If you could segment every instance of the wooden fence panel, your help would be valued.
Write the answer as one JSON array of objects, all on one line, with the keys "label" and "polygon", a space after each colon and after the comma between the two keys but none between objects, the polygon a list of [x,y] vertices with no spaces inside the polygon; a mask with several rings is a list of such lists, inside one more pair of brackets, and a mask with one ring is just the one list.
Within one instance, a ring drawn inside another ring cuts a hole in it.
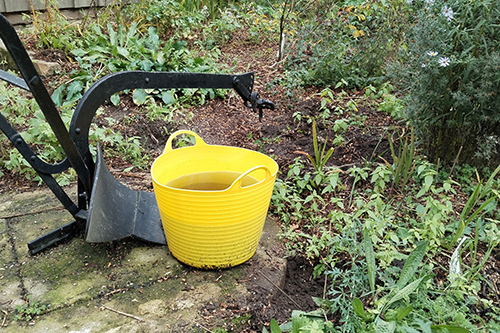
[{"label": "wooden fence panel", "polygon": [[[72,9],[87,8],[91,6],[91,5],[100,7],[108,5],[112,3],[112,0],[94,0],[96,1],[88,0],[58,0],[58,9]],[[0,13],[8,13],[27,12],[31,11],[31,0],[0,0]],[[33,6],[35,10],[41,10],[45,9],[44,1],[38,0],[32,0]]]}]

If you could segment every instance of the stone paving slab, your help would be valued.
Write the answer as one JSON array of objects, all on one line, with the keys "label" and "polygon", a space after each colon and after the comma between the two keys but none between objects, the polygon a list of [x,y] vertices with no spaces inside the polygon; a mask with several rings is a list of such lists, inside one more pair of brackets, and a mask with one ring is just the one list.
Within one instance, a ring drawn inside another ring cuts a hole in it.
[{"label": "stone paving slab", "polygon": [[[86,243],[81,236],[33,256],[28,253],[27,242],[71,221],[71,215],[65,211],[52,193],[46,189],[32,192],[0,194],[0,332],[16,332],[20,330],[31,332],[203,332],[205,327],[224,327],[224,320],[208,319],[201,314],[207,305],[216,306],[225,302],[241,300],[241,307],[246,306],[244,301],[251,293],[251,285],[266,289],[271,297],[275,296],[285,277],[286,261],[279,256],[281,245],[277,237],[279,229],[273,220],[267,219],[257,253],[247,263],[228,269],[216,271],[199,270],[183,265],[172,256],[166,247],[129,239],[100,244]],[[26,310],[19,312],[22,305],[31,310],[43,310],[29,318]]]}]

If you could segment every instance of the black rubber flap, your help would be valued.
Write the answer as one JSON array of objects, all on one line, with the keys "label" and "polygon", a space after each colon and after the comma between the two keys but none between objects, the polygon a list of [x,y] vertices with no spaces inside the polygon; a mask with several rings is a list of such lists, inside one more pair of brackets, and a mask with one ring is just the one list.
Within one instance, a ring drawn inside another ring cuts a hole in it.
[{"label": "black rubber flap", "polygon": [[155,197],[153,193],[140,191],[135,191],[117,181],[107,168],[106,164],[102,156],[102,152],[98,144],[97,149],[97,160],[87,222],[85,237],[87,242],[108,242],[131,236],[138,238],[145,241],[166,245],[166,240],[161,221]]}]

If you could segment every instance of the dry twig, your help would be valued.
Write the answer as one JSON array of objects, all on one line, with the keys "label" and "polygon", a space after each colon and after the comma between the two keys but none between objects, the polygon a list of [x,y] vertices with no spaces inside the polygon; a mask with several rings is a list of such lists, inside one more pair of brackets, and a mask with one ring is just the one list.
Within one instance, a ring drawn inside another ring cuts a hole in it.
[{"label": "dry twig", "polygon": [[107,297],[112,295],[116,293],[123,292],[121,291],[126,291],[126,289],[120,288],[121,289],[116,289],[104,295],[104,297]]},{"label": "dry twig", "polygon": [[6,327],[6,325],[5,325],[8,313],[7,311],[3,310],[2,311],[5,315],[3,319],[2,323],[0,327]]},{"label": "dry twig", "polygon": [[102,306],[101,306],[100,310],[106,309],[110,311],[114,312],[118,314],[132,318],[140,322],[145,322],[145,320],[139,317],[123,312],[116,310],[112,308],[108,307],[104,305]]},{"label": "dry twig", "polygon": [[62,210],[65,208],[63,207],[48,207],[50,208],[46,208],[29,212],[17,213],[10,215],[0,216],[0,219],[10,219],[25,216],[39,214],[55,210]]}]

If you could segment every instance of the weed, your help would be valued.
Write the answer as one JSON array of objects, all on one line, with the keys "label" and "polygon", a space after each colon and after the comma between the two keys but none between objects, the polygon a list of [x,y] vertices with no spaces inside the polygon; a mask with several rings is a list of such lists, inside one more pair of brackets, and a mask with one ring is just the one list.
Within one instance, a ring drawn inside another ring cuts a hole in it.
[{"label": "weed", "polygon": [[373,191],[376,193],[383,193],[386,188],[386,184],[389,183],[391,175],[395,175],[392,169],[386,165],[381,164],[376,167],[375,170],[372,171],[371,182],[373,185]]},{"label": "weed", "polygon": [[[215,67],[208,57],[204,58],[192,55],[187,46],[187,42],[171,39],[165,42],[161,41],[156,29],[151,25],[144,31],[140,29],[138,22],[133,21],[128,27],[124,25],[114,25],[109,22],[101,25],[96,22],[90,23],[86,30],[81,32],[81,36],[70,43],[61,47],[68,50],[80,65],[80,69],[70,73],[71,80],[60,85],[54,90],[53,99],[57,106],[72,106],[80,99],[84,91],[95,81],[106,74],[126,70],[163,71],[184,71],[207,72]],[[144,104],[149,98],[159,99],[166,105],[173,103],[175,99],[173,91],[135,89],[133,93],[133,100],[138,105]],[[184,89],[178,96],[181,103],[188,101],[203,104],[206,97],[211,98],[224,95],[223,91],[216,91],[209,89],[188,90]],[[116,94],[111,97],[111,101],[116,105],[120,102],[120,95]]]},{"label": "weed", "polygon": [[[432,332],[446,329],[458,332],[464,332],[472,327],[470,316],[466,315],[463,308],[458,307],[455,312],[439,313],[441,319],[435,323],[437,304],[459,304],[460,297],[477,294],[479,273],[487,260],[477,254],[479,244],[487,244],[485,256],[489,256],[494,246],[498,244],[499,224],[490,218],[496,205],[492,202],[482,208],[483,218],[478,221],[474,230],[470,224],[466,231],[467,239],[459,250],[458,258],[467,256],[471,259],[467,265],[461,263],[464,272],[449,276],[449,285],[437,286],[430,278],[434,266],[433,257],[450,238],[445,238],[457,224],[451,224],[454,210],[451,197],[454,192],[450,178],[438,184],[436,167],[425,160],[415,159],[413,178],[405,192],[411,191],[404,201],[396,200],[385,201],[392,172],[386,164],[377,165],[375,169],[354,167],[343,173],[343,177],[349,176],[353,185],[350,189],[349,206],[344,206],[346,201],[332,195],[328,202],[330,209],[326,220],[321,217],[324,206],[317,193],[327,197],[343,188],[339,170],[329,169],[319,183],[322,192],[317,192],[316,179],[317,174],[305,171],[303,163],[299,159],[290,167],[286,180],[279,180],[272,199],[273,210],[285,221],[282,236],[286,239],[287,250],[290,255],[302,254],[311,260],[320,259],[314,270],[315,276],[325,275],[330,283],[320,307],[344,319],[342,325],[334,328],[339,332],[356,332],[386,329],[390,332],[419,330],[424,331],[422,327],[428,327]],[[492,180],[488,186],[494,194],[497,183]],[[373,190],[363,190],[369,180]],[[436,293],[443,296],[437,300],[433,297]],[[284,331],[289,326],[281,326],[280,330]],[[486,194],[481,202],[489,200]],[[352,207],[349,213],[345,207]],[[470,209],[469,216],[475,211]]]},{"label": "weed", "polygon": [[314,158],[310,156],[307,152],[306,155],[312,164],[314,168],[318,173],[322,172],[326,164],[330,158],[334,151],[334,149],[332,148],[325,152],[328,141],[328,137],[326,138],[322,147],[320,149],[318,142],[318,138],[315,119],[312,119],[312,132],[313,140],[314,154]]},{"label": "weed", "polygon": [[244,315],[238,316],[234,318],[231,320],[234,326],[235,326],[235,330],[237,330],[243,327],[248,324],[251,318],[252,317],[248,314],[246,314]]},{"label": "weed", "polygon": [[75,25],[70,24],[64,15],[62,15],[57,6],[57,1],[53,0],[43,0],[45,7],[45,11],[42,13],[34,10],[32,2],[31,5],[31,16],[24,15],[24,19],[31,19],[34,28],[38,37],[38,42],[43,45],[37,45],[47,48],[51,48],[62,49],[68,45],[72,45],[77,35],[77,30]]},{"label": "weed", "polygon": [[31,295],[26,296],[26,304],[16,306],[15,311],[16,309],[16,314],[14,318],[15,321],[31,321],[44,312],[47,308],[47,306],[41,304],[37,301],[31,301]]},{"label": "weed", "polygon": [[397,154],[394,147],[393,141],[389,138],[390,149],[392,158],[394,162],[391,166],[385,159],[384,161],[391,172],[393,176],[392,190],[397,187],[404,190],[412,174],[415,167],[415,160],[414,156],[415,152],[415,137],[413,129],[411,129],[409,140],[406,136],[403,142],[403,134],[399,138],[399,149]]},{"label": "weed", "polygon": [[[406,259],[403,267],[395,284],[386,286],[387,293],[380,298],[379,289],[375,289],[376,270],[375,253],[370,238],[368,230],[365,228],[363,242],[371,291],[374,295],[373,303],[376,307],[374,310],[366,311],[360,298],[353,298],[352,305],[354,311],[364,322],[365,327],[362,331],[369,331],[374,328],[377,331],[394,332],[400,330],[409,330],[405,319],[410,315],[413,310],[414,306],[408,302],[409,296],[415,292],[430,278],[426,276],[418,273],[427,249],[428,242],[422,242],[410,253]],[[432,325],[433,331],[437,331],[441,329],[453,330],[453,332],[468,332],[468,330],[458,326],[450,325]],[[412,325],[421,323],[419,318],[413,318]]]},{"label": "weed", "polygon": [[[168,103],[171,101],[167,101],[164,105],[153,102],[154,103],[147,103],[145,107],[147,111],[147,115],[150,122],[158,119],[170,122],[172,122],[174,118],[175,112],[177,105],[173,104],[176,102],[172,99],[172,103]],[[172,97],[172,95],[170,91],[165,91],[164,93]]]},{"label": "weed", "polygon": [[[291,317],[291,321],[285,323],[280,326],[273,318],[270,323],[270,333],[295,332],[302,332],[307,333],[320,332],[325,333],[336,332],[332,322],[325,320],[324,313],[320,311],[306,312],[297,310],[293,310]],[[264,327],[261,333],[268,333],[269,331]]]},{"label": "weed", "polygon": [[368,177],[368,173],[369,169],[365,167],[361,168],[356,166],[349,169],[349,171],[350,175],[354,177],[353,181],[349,198],[349,204],[347,205],[351,206],[353,198],[356,192],[356,185],[359,181],[366,180]]},{"label": "weed", "polygon": [[404,104],[402,100],[392,93],[394,88],[388,80],[378,88],[372,85],[365,88],[365,96],[370,100],[372,100],[379,111],[384,112],[397,119],[403,117],[403,113]]},{"label": "weed", "polygon": [[[462,236],[467,225],[473,221],[480,218],[483,215],[488,212],[489,206],[495,200],[500,199],[498,192],[492,188],[496,176],[500,171],[500,165],[491,175],[487,182],[483,185],[480,180],[474,191],[467,201],[462,211],[453,236],[448,246],[448,248],[456,243]],[[481,204],[476,210],[475,207],[481,203]],[[481,200],[487,196],[487,200]]]},{"label": "weed", "polygon": [[220,17],[214,18],[213,17],[212,21],[203,28],[203,34],[204,36],[202,44],[206,49],[212,49],[221,45],[229,41],[232,35],[237,29],[241,28],[240,21],[238,17],[238,11],[234,8],[228,7],[218,12]]}]

